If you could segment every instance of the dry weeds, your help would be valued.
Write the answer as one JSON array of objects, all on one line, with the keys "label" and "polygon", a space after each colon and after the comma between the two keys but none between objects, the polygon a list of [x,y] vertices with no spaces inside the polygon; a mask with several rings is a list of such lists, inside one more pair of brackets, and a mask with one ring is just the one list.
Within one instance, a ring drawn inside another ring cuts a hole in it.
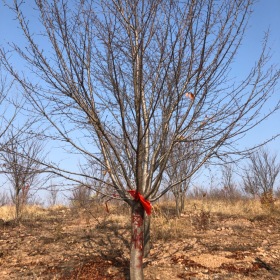
[{"label": "dry weeds", "polygon": [[[152,245],[151,254],[145,261],[145,279],[153,280],[180,279],[280,279],[280,204],[277,200],[273,209],[266,209],[257,201],[237,201],[233,203],[203,199],[186,201],[186,208],[180,219],[176,218],[173,202],[164,202],[155,205],[153,210],[151,231]],[[1,269],[0,279],[128,279],[130,221],[129,210],[127,206],[110,204],[106,205],[93,205],[87,209],[70,209],[64,206],[60,206],[44,209],[38,206],[26,207],[20,224],[14,223],[14,209],[10,206],[0,207],[0,260]]]}]

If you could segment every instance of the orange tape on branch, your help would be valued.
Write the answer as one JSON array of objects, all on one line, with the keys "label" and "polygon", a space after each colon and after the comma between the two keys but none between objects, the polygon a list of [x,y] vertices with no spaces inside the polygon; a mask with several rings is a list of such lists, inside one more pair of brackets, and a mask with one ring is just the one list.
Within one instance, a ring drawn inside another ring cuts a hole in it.
[{"label": "orange tape on branch", "polygon": [[146,200],[140,193],[134,190],[130,190],[128,191],[131,195],[136,201],[140,201],[140,202],[142,205],[148,216],[149,215],[151,214],[152,207],[150,201]]},{"label": "orange tape on branch", "polygon": [[186,97],[191,99],[193,102],[195,98],[195,95],[193,93],[189,92],[187,92],[186,95]]}]

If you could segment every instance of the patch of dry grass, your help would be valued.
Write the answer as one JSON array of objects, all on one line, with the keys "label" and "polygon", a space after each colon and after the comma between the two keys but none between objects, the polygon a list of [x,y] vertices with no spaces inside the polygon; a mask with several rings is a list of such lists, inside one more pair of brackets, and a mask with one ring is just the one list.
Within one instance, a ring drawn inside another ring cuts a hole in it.
[{"label": "patch of dry grass", "polygon": [[279,200],[275,202],[274,207],[269,208],[262,204],[259,200],[255,199],[247,200],[238,200],[234,202],[229,202],[225,200],[213,200],[202,199],[200,200],[190,200],[186,201],[185,211],[189,212],[194,211],[208,211],[213,214],[217,214],[233,216],[241,216],[245,218],[253,218],[260,215],[272,215],[275,213],[279,212],[280,208],[280,202]]},{"label": "patch of dry grass", "polygon": [[[264,207],[259,200],[238,200],[234,202],[230,202],[223,200],[204,199],[186,199],[185,208],[181,218],[176,218],[175,211],[175,202],[171,201],[167,201],[154,204],[152,214],[151,232],[153,240],[161,239],[163,240],[180,239],[188,237],[192,234],[193,227],[198,230],[206,230],[211,227],[212,217],[221,216],[225,218],[230,217],[242,217],[248,219],[257,219],[261,217],[265,219],[274,216],[280,217],[280,200],[276,201],[273,209]],[[80,209],[77,213],[77,218],[79,218],[87,223],[92,220],[96,221],[99,227],[107,227],[108,225],[120,228],[130,228],[130,210],[128,206],[124,204],[118,205],[108,204],[109,213],[104,205],[93,205],[87,209]],[[22,219],[48,219],[60,213],[71,211],[68,207],[61,205],[52,206],[46,209],[40,206],[32,205],[28,205],[23,208]],[[15,219],[15,206],[0,206],[0,219],[7,221]]]},{"label": "patch of dry grass", "polygon": [[[44,208],[40,206],[36,205],[25,205],[20,216],[24,219],[31,219],[42,218],[46,218],[48,211]],[[15,206],[11,205],[5,205],[0,207],[0,219],[3,219],[4,221],[8,221],[16,219],[15,218]]]},{"label": "patch of dry grass", "polygon": [[191,227],[191,223],[187,221],[182,222],[181,220],[177,218],[166,220],[166,218],[164,217],[157,217],[153,219],[152,218],[151,231],[151,235],[153,240],[161,240],[168,241],[172,240],[183,239],[190,236]]},{"label": "patch of dry grass", "polygon": [[268,219],[273,216],[280,217],[280,201],[276,201],[273,208],[267,208],[258,200],[238,200],[234,202],[229,202],[224,200],[188,199],[185,204],[185,209],[182,215],[182,218],[176,218],[174,208],[175,210],[175,202],[168,201],[163,204],[157,204],[154,208],[154,214],[152,224],[151,226],[153,239],[169,240],[187,238],[192,234],[192,230],[193,226],[197,230],[206,230],[211,228],[211,224],[215,217],[221,216],[227,219],[227,217],[241,217],[249,220],[254,219],[258,219],[258,217],[262,217],[262,219]]},{"label": "patch of dry grass", "polygon": [[64,205],[58,205],[60,204],[51,206],[48,208],[46,209],[53,211],[60,211],[67,210],[70,208]]}]

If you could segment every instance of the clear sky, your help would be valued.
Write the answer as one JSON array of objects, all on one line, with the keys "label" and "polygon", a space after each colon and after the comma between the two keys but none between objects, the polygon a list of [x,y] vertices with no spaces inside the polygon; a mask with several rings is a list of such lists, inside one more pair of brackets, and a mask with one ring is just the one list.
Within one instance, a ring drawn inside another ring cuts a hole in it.
[{"label": "clear sky", "polygon": [[[255,5],[253,14],[249,23],[249,27],[241,48],[236,71],[238,71],[242,74],[244,69],[247,69],[253,63],[255,58],[259,55],[261,47],[261,43],[265,32],[269,29],[271,34],[270,39],[270,45],[273,56],[273,63],[278,64],[278,69],[280,69],[280,0],[259,0]],[[280,112],[279,112],[246,136],[244,140],[244,145],[248,146],[270,137],[272,135],[280,132]],[[269,148],[276,152],[278,151],[280,156],[280,139],[277,139],[269,144]],[[271,104],[276,101],[276,99],[280,100],[280,85],[278,85],[276,95]]]},{"label": "clear sky", "polygon": [[[250,20],[248,30],[242,45],[234,71],[236,75],[241,76],[245,74],[253,64],[261,49],[261,42],[264,36],[264,32],[270,29],[271,35],[270,40],[270,44],[273,55],[273,62],[277,64],[280,69],[280,0],[260,0],[255,4],[253,13]],[[257,144],[275,134],[280,133],[280,111],[266,122],[247,134],[245,138],[240,141],[240,146],[247,147]],[[4,5],[2,0],[0,0],[0,46],[4,45],[8,42],[16,41],[17,43],[20,42],[21,33],[17,26],[14,16]],[[280,154],[280,137],[269,144],[269,148]],[[280,85],[278,85],[277,91],[274,100],[271,101],[271,104],[280,98]],[[30,6],[27,10],[28,16],[33,17],[32,9]],[[25,2],[28,2],[32,3],[34,1],[29,0]],[[13,1],[9,0],[5,2],[11,3]]]},{"label": "clear sky", "polygon": [[[254,60],[260,52],[262,39],[265,31],[269,28],[271,33],[270,44],[273,54],[273,60],[280,65],[280,0],[258,0],[254,7],[254,11],[251,18],[246,36],[240,51],[235,72],[242,76],[254,62]],[[7,44],[5,43],[15,41],[19,42],[21,34],[14,19],[14,15],[3,5],[3,1],[0,0],[0,45]],[[256,143],[257,139],[263,140],[266,136],[268,137],[274,133],[280,132],[280,115],[279,113],[272,118],[253,132],[252,131],[244,141],[244,145],[248,145]],[[270,144],[273,149],[280,147],[280,139]],[[29,16],[33,17],[32,9],[31,7],[26,11]],[[280,85],[278,88],[278,96],[280,96]],[[13,1],[5,1],[8,3]],[[34,2],[29,0],[28,2]]]}]

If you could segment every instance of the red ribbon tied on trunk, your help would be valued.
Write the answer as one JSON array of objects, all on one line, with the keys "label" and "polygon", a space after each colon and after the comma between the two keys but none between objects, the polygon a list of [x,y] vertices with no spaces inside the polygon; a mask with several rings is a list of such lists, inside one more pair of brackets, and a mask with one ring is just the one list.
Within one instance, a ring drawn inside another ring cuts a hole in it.
[{"label": "red ribbon tied on trunk", "polygon": [[134,190],[130,190],[128,191],[131,195],[136,201],[140,201],[140,202],[147,214],[148,215],[152,214],[151,213],[152,207],[150,201],[146,200],[140,193]]}]

